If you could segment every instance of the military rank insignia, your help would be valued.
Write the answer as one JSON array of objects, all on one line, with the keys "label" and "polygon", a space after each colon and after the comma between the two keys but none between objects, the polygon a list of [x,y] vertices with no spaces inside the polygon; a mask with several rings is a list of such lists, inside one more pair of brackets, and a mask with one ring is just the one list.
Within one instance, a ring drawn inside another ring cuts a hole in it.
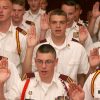
[{"label": "military rank insignia", "polygon": [[73,34],[73,38],[78,38],[79,36],[79,32],[74,32]]}]

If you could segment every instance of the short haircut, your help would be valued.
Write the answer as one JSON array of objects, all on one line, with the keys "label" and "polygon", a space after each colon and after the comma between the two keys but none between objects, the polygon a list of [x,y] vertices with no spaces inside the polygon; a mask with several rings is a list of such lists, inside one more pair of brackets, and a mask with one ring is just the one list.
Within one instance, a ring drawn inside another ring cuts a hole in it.
[{"label": "short haircut", "polygon": [[65,4],[65,5],[72,6],[76,6],[76,2],[73,0],[63,0],[62,3],[62,5],[61,6]]},{"label": "short haircut", "polygon": [[49,21],[52,15],[66,16],[65,17],[67,22],[67,16],[65,12],[63,10],[59,9],[55,9],[55,10],[50,11],[49,16]]},{"label": "short haircut", "polygon": [[56,52],[54,48],[49,44],[42,44],[42,46],[41,44],[37,50],[36,54],[36,56],[38,52],[43,53],[52,53],[50,54],[54,55],[55,59],[56,57]]},{"label": "short haircut", "polygon": [[24,7],[25,9],[25,0],[12,0],[13,5],[14,4],[17,4]]}]

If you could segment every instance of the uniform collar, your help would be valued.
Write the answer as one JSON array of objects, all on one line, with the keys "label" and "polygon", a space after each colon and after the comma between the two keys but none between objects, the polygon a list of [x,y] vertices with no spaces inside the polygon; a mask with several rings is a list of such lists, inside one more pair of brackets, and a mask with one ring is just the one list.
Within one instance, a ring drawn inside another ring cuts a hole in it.
[{"label": "uniform collar", "polygon": [[[15,32],[14,28],[15,29],[12,23],[12,21],[8,30],[5,35],[5,36],[9,34],[12,35],[13,35],[14,31]],[[3,33],[1,32],[1,34],[5,34]]]},{"label": "uniform collar", "polygon": [[34,14],[30,11],[32,10],[28,10],[28,14],[32,16],[35,15],[39,16],[40,15],[44,14],[46,12],[44,10],[40,9],[39,10],[36,14]]},{"label": "uniform collar", "polygon": [[[55,85],[57,87],[59,87],[58,81],[59,83],[58,79],[59,81],[58,77],[59,79],[59,73],[55,72],[52,80],[50,84],[50,86]],[[36,87],[37,86],[42,84],[41,80],[39,76],[39,73],[37,72],[35,72],[35,80],[36,82],[34,86]]]},{"label": "uniform collar", "polygon": [[70,46],[67,40],[67,36],[65,39],[64,43],[60,46],[58,46],[55,44],[54,43],[52,40],[51,36],[49,36],[48,38],[47,36],[47,41],[55,48],[59,50],[61,50],[67,47],[69,48]]}]

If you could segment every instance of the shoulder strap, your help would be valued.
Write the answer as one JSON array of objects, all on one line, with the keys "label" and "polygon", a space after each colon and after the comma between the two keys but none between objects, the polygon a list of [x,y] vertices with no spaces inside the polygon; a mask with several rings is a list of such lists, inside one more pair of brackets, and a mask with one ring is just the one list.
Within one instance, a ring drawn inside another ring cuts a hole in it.
[{"label": "shoulder strap", "polygon": [[30,80],[31,79],[27,79],[23,89],[22,92],[21,96],[21,100],[24,100],[25,94],[29,84]]},{"label": "shoulder strap", "polygon": [[27,32],[21,28],[19,27],[17,27],[16,30],[17,30],[24,35],[27,35]]},{"label": "shoulder strap", "polygon": [[[66,92],[68,93],[68,89],[65,83],[66,82],[70,84],[70,83],[74,82],[70,77],[66,75],[60,74],[60,76],[59,77],[64,87]],[[67,93],[67,95],[68,95],[68,94]]]},{"label": "shoulder strap", "polygon": [[60,74],[59,78],[63,80],[64,81],[65,81],[70,84],[71,83],[75,82],[70,78],[70,77],[66,75]]},{"label": "shoulder strap", "polygon": [[45,39],[43,40],[41,40],[40,43],[44,43],[48,41]]},{"label": "shoulder strap", "polygon": [[26,24],[31,25],[35,25],[35,23],[31,21],[27,20],[26,19]]},{"label": "shoulder strap", "polygon": [[21,52],[20,41],[19,36],[19,32],[23,34],[24,35],[28,34],[24,31],[24,30],[19,27],[17,27],[16,30],[16,37],[17,49],[18,54],[20,57]]},{"label": "shoulder strap", "polygon": [[0,59],[1,61],[4,57],[4,59],[9,59],[7,57],[1,56],[0,55]]},{"label": "shoulder strap", "polygon": [[72,37],[72,41],[79,43],[79,41],[73,38]]},{"label": "shoulder strap", "polygon": [[83,24],[78,23],[77,24],[79,27],[84,25],[81,25]]},{"label": "shoulder strap", "polygon": [[100,73],[100,70],[97,70],[94,75],[91,81],[91,93],[94,98],[94,84],[95,80]]},{"label": "shoulder strap", "polygon": [[25,94],[29,84],[30,80],[30,78],[35,77],[35,74],[33,73],[27,73],[24,75],[24,79],[28,78],[27,79],[26,82],[23,88],[21,96],[21,100],[24,100]]},{"label": "shoulder strap", "polygon": [[35,76],[35,74],[33,73],[25,73],[22,78],[22,81],[28,78],[36,77]]},{"label": "shoulder strap", "polygon": [[16,30],[16,37],[17,49],[17,50],[19,57],[21,52],[20,43],[19,36],[19,32],[20,31]]}]

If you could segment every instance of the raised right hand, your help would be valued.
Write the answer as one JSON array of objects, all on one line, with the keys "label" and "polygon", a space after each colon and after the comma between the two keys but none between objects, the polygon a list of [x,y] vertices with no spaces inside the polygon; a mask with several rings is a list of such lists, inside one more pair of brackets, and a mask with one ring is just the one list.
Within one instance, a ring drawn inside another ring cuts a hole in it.
[{"label": "raised right hand", "polygon": [[11,74],[9,69],[8,68],[8,60],[6,58],[2,58],[0,61],[0,84],[4,84],[8,79],[10,77],[10,73]]},{"label": "raised right hand", "polygon": [[92,15],[95,19],[96,18],[99,16],[100,16],[99,5],[100,5],[99,2],[96,2],[93,6]]}]

